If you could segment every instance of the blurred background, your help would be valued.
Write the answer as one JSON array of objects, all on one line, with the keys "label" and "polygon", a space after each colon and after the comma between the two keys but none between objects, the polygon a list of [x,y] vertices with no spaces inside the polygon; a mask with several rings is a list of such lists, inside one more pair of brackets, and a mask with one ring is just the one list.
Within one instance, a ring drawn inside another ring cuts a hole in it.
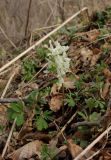
[{"label": "blurred background", "polygon": [[6,39],[3,34],[3,30],[7,35],[15,44],[23,39],[27,37],[34,31],[42,27],[51,26],[59,24],[63,21],[68,17],[69,17],[76,12],[85,6],[88,7],[89,11],[89,15],[98,10],[103,10],[103,9],[111,4],[111,0],[1,0],[0,3],[0,45],[6,47],[6,45],[10,45],[10,44]]}]

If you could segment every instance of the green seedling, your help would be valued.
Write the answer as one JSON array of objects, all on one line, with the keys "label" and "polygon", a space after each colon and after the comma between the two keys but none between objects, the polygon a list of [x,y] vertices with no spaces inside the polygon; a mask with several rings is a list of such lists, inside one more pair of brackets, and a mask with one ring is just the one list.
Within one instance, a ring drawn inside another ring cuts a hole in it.
[{"label": "green seedling", "polygon": [[42,109],[37,109],[36,112],[36,120],[35,121],[37,129],[40,131],[48,128],[48,121],[51,121],[52,119],[52,111],[47,110],[45,111],[40,110]]},{"label": "green seedling", "polygon": [[30,59],[27,59],[23,61],[22,68],[22,74],[23,80],[27,82],[27,81],[31,80],[34,75],[36,72],[36,62],[32,59],[28,60]]},{"label": "green seedling", "polygon": [[67,99],[66,97],[65,101],[68,105],[69,107],[73,108],[76,104],[74,100],[74,99],[71,94],[67,94]]},{"label": "green seedling", "polygon": [[19,103],[11,103],[9,108],[8,109],[8,116],[10,121],[14,121],[12,120],[16,119],[16,122],[17,126],[21,126],[24,122],[24,106],[22,102],[17,102]]},{"label": "green seedling", "polygon": [[37,58],[41,59],[39,60],[41,61],[45,60],[47,56],[47,55],[49,52],[50,51],[46,48],[44,48],[40,47],[42,48],[37,48],[36,50]]},{"label": "green seedling", "polygon": [[49,148],[48,145],[44,144],[42,145],[41,154],[41,160],[52,160],[56,154],[55,150],[53,148]]},{"label": "green seedling", "polygon": [[66,97],[65,101],[68,106],[72,108],[75,107],[76,103],[80,100],[80,97],[79,92],[71,93],[71,92],[67,94],[66,93]]}]

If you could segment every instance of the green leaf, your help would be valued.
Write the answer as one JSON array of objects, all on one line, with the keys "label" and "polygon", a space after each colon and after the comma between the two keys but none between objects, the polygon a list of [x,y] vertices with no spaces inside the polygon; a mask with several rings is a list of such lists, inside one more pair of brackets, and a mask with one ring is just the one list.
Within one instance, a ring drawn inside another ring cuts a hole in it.
[{"label": "green leaf", "polygon": [[50,111],[46,110],[43,114],[44,119],[47,120],[52,120],[52,111]]},{"label": "green leaf", "polygon": [[16,122],[17,126],[21,126],[24,122],[24,116],[23,107],[23,103],[19,102],[20,103],[12,103],[8,109],[7,111],[8,113],[8,117],[10,121],[13,121],[16,117]]},{"label": "green leaf", "polygon": [[31,104],[35,103],[37,101],[38,95],[39,94],[38,90],[34,90],[36,91],[33,91],[29,94],[28,99]]},{"label": "green leaf", "polygon": [[95,107],[95,99],[91,98],[85,100],[87,107],[91,108],[91,109]]},{"label": "green leaf", "polygon": [[39,116],[40,117],[37,117],[36,121],[36,125],[38,130],[41,131],[44,129],[47,129],[48,128],[48,124],[47,123],[43,118]]},{"label": "green leaf", "polygon": [[85,114],[87,113],[78,112],[79,115],[85,120],[89,119],[87,118],[89,117]]},{"label": "green leaf", "polygon": [[94,112],[89,116],[89,120],[92,121],[98,121],[100,119],[101,115],[101,113]]},{"label": "green leaf", "polygon": [[10,106],[11,109],[16,112],[20,112],[23,111],[23,103],[22,102],[18,102],[16,103],[11,103]]},{"label": "green leaf", "polygon": [[75,102],[71,96],[69,99],[66,99],[66,103],[67,103],[69,107],[74,107],[76,103]]},{"label": "green leaf", "polygon": [[17,126],[19,126],[23,125],[24,121],[24,113],[22,113],[18,115],[17,118],[16,122]]},{"label": "green leaf", "polygon": [[88,141],[84,140],[81,140],[80,142],[80,146],[83,148],[87,147],[88,145]]},{"label": "green leaf", "polygon": [[36,51],[38,58],[42,61],[45,59],[49,51],[47,48],[37,48]]}]

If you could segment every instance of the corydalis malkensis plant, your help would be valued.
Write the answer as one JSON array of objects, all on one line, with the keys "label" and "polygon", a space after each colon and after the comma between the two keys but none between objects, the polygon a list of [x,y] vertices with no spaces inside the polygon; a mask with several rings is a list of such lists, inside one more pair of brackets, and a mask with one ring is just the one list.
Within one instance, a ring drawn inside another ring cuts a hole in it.
[{"label": "corydalis malkensis plant", "polygon": [[50,69],[55,72],[56,72],[57,76],[59,80],[59,83],[60,85],[64,83],[64,78],[67,72],[69,72],[70,64],[70,58],[67,57],[66,51],[68,51],[69,47],[67,46],[61,46],[61,45],[58,41],[54,42],[54,47],[51,42],[50,40],[49,44],[50,42],[50,48],[48,48],[50,52],[48,55],[47,61],[48,59],[48,65],[49,69]]}]

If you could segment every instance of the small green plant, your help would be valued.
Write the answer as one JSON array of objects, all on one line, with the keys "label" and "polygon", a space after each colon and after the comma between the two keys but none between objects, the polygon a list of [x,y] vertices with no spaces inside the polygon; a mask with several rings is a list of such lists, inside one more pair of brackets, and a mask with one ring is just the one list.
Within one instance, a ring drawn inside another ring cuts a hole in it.
[{"label": "small green plant", "polygon": [[43,111],[41,109],[37,109],[36,112],[36,120],[35,121],[37,129],[40,131],[44,129],[47,129],[48,127],[48,121],[51,121],[52,119],[52,111],[47,111],[49,110]]},{"label": "small green plant", "polygon": [[74,25],[69,27],[65,28],[67,27],[62,27],[59,32],[61,34],[65,34],[71,37],[75,36],[74,35],[77,31],[78,30],[76,26]]},{"label": "small green plant", "polygon": [[95,121],[96,123],[99,119],[100,121],[101,115],[101,113],[94,112],[92,113],[91,113],[89,117],[89,121],[94,122]]},{"label": "small green plant", "polygon": [[84,119],[82,120],[88,121],[89,118],[87,113],[85,109],[83,112],[81,111],[78,112],[78,115]]},{"label": "small green plant", "polygon": [[35,104],[38,100],[39,91],[37,90],[35,90],[31,92],[28,96],[28,102],[30,105]]},{"label": "small green plant", "polygon": [[22,68],[22,72],[23,80],[27,82],[28,81],[32,79],[32,78],[36,72],[36,64],[34,60],[32,59],[28,60],[30,59],[27,59],[23,61]]},{"label": "small green plant", "polygon": [[[73,139],[75,144],[76,143],[78,145],[79,145],[83,148],[84,148],[88,145],[88,141],[86,140],[75,137]],[[83,133],[83,130],[82,131]]]},{"label": "small green plant", "polygon": [[48,53],[49,53],[49,50],[46,48],[44,48],[40,47],[42,48],[38,48],[36,49],[37,57],[38,59],[39,57],[40,61],[46,60],[44,59],[46,58]]},{"label": "small green plant", "polygon": [[71,93],[66,94],[66,98],[65,101],[67,105],[68,103],[68,106],[73,108],[80,99],[81,95],[80,96],[79,92],[75,92],[73,93],[69,92]]},{"label": "small green plant", "polygon": [[76,104],[73,98],[71,93],[69,94],[67,94],[67,98],[65,100],[69,107],[73,108]]},{"label": "small green plant", "polygon": [[96,109],[102,110],[100,111],[104,112],[106,107],[106,106],[104,101],[95,99],[96,98],[90,98],[85,100],[86,102],[86,106],[89,108],[90,112],[95,108]]},{"label": "small green plant", "polygon": [[16,122],[17,126],[21,126],[24,122],[24,106],[22,102],[17,102],[19,103],[11,103],[9,108],[8,109],[8,116],[10,121],[14,121],[12,120],[16,119]]},{"label": "small green plant", "polygon": [[54,158],[55,154],[55,153],[54,149],[49,148],[48,145],[44,144],[42,145],[41,154],[41,160],[52,160]]}]

